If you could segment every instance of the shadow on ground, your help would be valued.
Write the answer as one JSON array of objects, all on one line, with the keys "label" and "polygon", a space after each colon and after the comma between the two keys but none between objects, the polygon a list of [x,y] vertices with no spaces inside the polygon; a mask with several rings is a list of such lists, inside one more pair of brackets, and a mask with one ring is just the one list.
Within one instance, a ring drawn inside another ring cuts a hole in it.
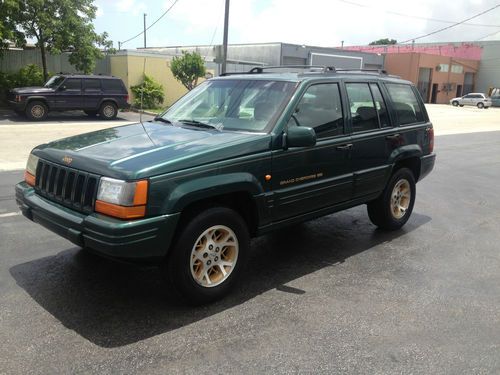
[{"label": "shadow on ground", "polygon": [[247,301],[260,294],[275,288],[282,292],[303,295],[306,291],[286,286],[288,282],[326,267],[334,266],[343,262],[350,257],[405,235],[430,221],[429,217],[415,213],[404,228],[395,232],[384,232],[377,230],[368,222],[363,206],[288,228],[253,240],[251,246],[251,256],[239,286],[225,299],[211,305],[195,308],[184,306],[161,281],[161,275],[157,268],[131,265],[110,261],[76,248],[65,250],[54,256],[38,259],[11,267],[10,272],[16,281],[35,301],[66,326],[97,345],[104,347],[118,347],[132,343],[188,325]]},{"label": "shadow on ground", "polygon": [[[82,111],[53,112],[49,112],[49,113],[46,119],[42,121],[30,121],[23,115],[17,115],[14,111],[1,109],[0,112],[0,121],[4,124],[32,124],[48,122],[52,123],[56,122],[93,122],[104,121],[98,116],[88,116]],[[123,117],[123,112],[119,111],[117,118],[112,121],[119,120],[123,120],[127,121],[127,119]]]}]

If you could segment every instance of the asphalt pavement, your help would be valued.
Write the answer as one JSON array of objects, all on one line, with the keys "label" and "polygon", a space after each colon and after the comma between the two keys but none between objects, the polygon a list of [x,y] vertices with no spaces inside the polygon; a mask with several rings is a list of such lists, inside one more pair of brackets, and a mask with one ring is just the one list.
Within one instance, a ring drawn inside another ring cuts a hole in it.
[{"label": "asphalt pavement", "polygon": [[0,172],[0,374],[119,373],[134,374],[216,373],[275,374],[286,373],[419,374],[500,374],[500,199],[497,188],[500,184],[500,131],[436,137],[437,165],[432,174],[417,185],[417,199],[412,217],[402,230],[390,233],[378,231],[370,224],[364,205],[252,240],[252,255],[241,284],[229,297],[212,305],[196,308],[184,307],[161,281],[159,271],[155,268],[113,262],[88,253],[16,213],[13,185],[22,178],[22,171]]}]

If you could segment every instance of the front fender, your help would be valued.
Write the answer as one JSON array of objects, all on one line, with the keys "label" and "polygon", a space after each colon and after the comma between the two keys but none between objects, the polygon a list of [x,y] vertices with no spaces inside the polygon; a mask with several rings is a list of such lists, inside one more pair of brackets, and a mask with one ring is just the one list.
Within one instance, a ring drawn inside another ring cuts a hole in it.
[{"label": "front fender", "polygon": [[188,205],[195,202],[226,194],[238,192],[245,192],[253,196],[261,194],[264,192],[262,185],[252,174],[241,172],[239,173],[232,173],[202,177],[192,180],[188,180],[179,184],[171,191],[162,207],[161,212],[180,212]]}]

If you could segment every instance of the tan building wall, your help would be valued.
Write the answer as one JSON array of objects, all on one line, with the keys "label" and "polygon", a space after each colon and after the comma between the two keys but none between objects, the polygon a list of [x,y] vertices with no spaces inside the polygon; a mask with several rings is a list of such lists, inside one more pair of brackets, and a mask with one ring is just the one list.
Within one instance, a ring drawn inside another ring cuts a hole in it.
[{"label": "tan building wall", "polygon": [[[386,54],[385,67],[389,74],[394,74],[413,82],[416,86],[418,84],[420,68],[431,68],[431,75],[428,98],[423,99],[431,102],[433,86],[437,87],[435,103],[448,104],[449,100],[457,96],[457,88],[460,84],[464,88],[465,73],[471,73],[476,74],[479,66],[479,61],[473,60],[453,58],[445,56],[433,55],[421,53],[403,53],[399,54]],[[452,72],[452,65],[457,65],[462,66],[463,71],[459,73]],[[437,68],[441,64],[448,65],[448,72],[440,71]],[[452,90],[446,91],[444,88],[445,85],[451,85]]]},{"label": "tan building wall", "polygon": [[[131,104],[133,101],[133,95],[129,87],[142,83],[144,73],[152,78],[163,86],[165,97],[163,105],[165,107],[172,105],[175,101],[187,92],[187,89],[178,81],[174,77],[169,67],[170,61],[170,57],[164,56],[155,56],[152,54],[133,54],[126,51],[124,53],[111,56],[111,74],[121,78],[125,84],[129,92]],[[200,78],[200,84],[204,79]]]}]

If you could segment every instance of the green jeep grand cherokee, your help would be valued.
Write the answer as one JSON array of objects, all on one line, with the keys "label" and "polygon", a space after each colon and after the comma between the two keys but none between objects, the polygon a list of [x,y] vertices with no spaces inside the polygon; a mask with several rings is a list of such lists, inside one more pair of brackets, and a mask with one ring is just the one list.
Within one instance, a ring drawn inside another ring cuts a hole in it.
[{"label": "green jeep grand cherokee", "polygon": [[415,184],[431,171],[435,162],[433,128],[417,90],[411,83],[382,72],[319,70],[279,73],[256,68],[245,74],[230,75],[209,80],[190,92],[154,121],[117,127],[71,137],[36,147],[28,158],[24,181],[16,185],[16,199],[24,215],[78,245],[107,256],[132,260],[147,259],[159,260],[164,274],[171,284],[189,303],[205,303],[221,297],[233,286],[241,272],[248,254],[250,238],[290,224],[315,218],[361,204],[367,204],[370,220],[381,229],[394,230],[404,225],[411,215],[415,199]]}]

